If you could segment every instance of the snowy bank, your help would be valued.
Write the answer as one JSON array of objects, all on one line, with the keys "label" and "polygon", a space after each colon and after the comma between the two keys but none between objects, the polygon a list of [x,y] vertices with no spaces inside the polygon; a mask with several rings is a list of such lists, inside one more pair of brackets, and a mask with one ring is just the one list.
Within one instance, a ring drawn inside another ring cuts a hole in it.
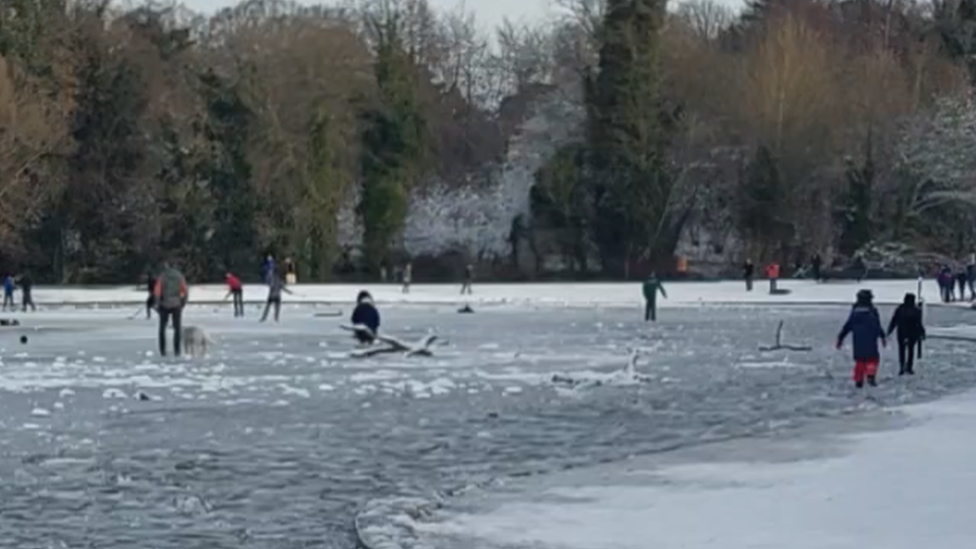
[{"label": "snowy bank", "polygon": [[[473,296],[461,296],[459,284],[414,284],[407,294],[402,293],[399,285],[391,284],[300,284],[290,287],[295,295],[284,295],[284,302],[333,304],[338,303],[353,303],[358,292],[365,289],[380,303],[413,304],[521,304],[577,306],[640,306],[642,302],[640,282],[620,283],[475,284]],[[858,284],[854,282],[821,284],[803,280],[784,280],[778,286],[791,292],[786,295],[770,295],[765,289],[765,284],[759,283],[754,291],[746,292],[742,282],[665,282],[668,299],[658,299],[661,308],[707,304],[852,304],[856,292],[864,287],[872,289],[879,304],[901,303],[905,292],[916,292],[916,282],[911,280],[873,280]],[[136,305],[146,301],[146,290],[134,286],[89,288],[77,287],[42,287],[34,289],[34,301],[42,305]],[[193,285],[190,292],[190,303],[207,304],[222,302],[228,293],[224,285]],[[250,302],[265,302],[268,289],[262,285],[247,285],[244,289],[244,300]],[[937,296],[937,287],[934,281],[925,281],[923,296],[931,297]]]},{"label": "snowy bank", "polygon": [[971,549],[976,531],[969,505],[976,490],[976,443],[970,434],[976,421],[976,394],[971,393],[943,401],[904,408],[911,425],[902,429],[833,436],[820,440],[746,440],[710,447],[712,461],[664,466],[624,464],[554,476],[545,487],[510,488],[507,494],[490,494],[463,509],[438,509],[430,519],[413,522],[413,529],[422,541],[412,547],[447,549],[452,547],[582,549],[761,549],[862,549],[872,547],[891,549]]}]

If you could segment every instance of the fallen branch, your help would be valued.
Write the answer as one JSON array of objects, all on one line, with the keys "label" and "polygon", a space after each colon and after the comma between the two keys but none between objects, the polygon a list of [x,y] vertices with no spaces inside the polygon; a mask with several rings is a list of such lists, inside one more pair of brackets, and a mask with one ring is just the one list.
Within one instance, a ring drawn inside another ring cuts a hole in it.
[{"label": "fallen branch", "polygon": [[796,351],[803,352],[812,350],[812,347],[806,346],[798,346],[783,344],[782,341],[782,334],[784,321],[780,320],[776,331],[775,340],[775,344],[772,346],[760,346],[758,350],[765,352],[783,350]]},{"label": "fallen branch", "polygon": [[385,347],[379,346],[352,351],[349,355],[358,358],[363,358],[375,356],[380,354],[403,353],[405,357],[420,356],[428,357],[433,356],[431,345],[438,339],[436,335],[430,334],[426,336],[413,345],[408,344],[399,339],[374,333],[369,327],[357,324],[353,326],[341,325],[342,329],[356,333],[366,334],[374,340],[385,344]]}]

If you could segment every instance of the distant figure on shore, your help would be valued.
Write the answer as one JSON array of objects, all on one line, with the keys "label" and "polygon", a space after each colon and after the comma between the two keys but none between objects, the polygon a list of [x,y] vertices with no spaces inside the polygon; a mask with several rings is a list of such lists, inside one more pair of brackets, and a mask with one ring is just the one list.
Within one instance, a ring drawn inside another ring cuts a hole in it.
[{"label": "distant figure on shore", "polygon": [[656,321],[656,304],[657,294],[660,293],[664,298],[668,297],[661,283],[657,278],[656,273],[652,272],[648,278],[642,285],[642,291],[645,302],[645,321]]},{"label": "distant figure on shore", "polygon": [[472,288],[473,274],[473,265],[469,264],[465,268],[463,282],[462,281],[461,294],[464,295],[466,294],[471,295],[473,292]]},{"label": "distant figure on shore", "polygon": [[745,283],[747,291],[753,291],[753,281],[755,273],[755,266],[751,259],[747,259],[743,267],[743,276]]},{"label": "distant figure on shore", "polygon": [[154,286],[154,295],[159,321],[158,337],[160,356],[166,356],[166,330],[171,319],[174,331],[173,342],[174,356],[181,356],[182,318],[182,313],[188,298],[188,288],[184,275],[167,261],[164,261],[162,272],[156,280]]},{"label": "distant figure on shore", "polygon": [[820,282],[822,279],[822,273],[823,261],[821,256],[819,253],[815,253],[811,260],[812,276],[815,282]]},{"label": "distant figure on shore", "polygon": [[969,256],[966,267],[968,287],[970,291],[971,299],[976,301],[976,288],[974,288],[974,283],[976,283],[976,252],[968,254]]},{"label": "distant figure on shore", "polygon": [[22,311],[26,312],[29,305],[32,311],[36,311],[36,307],[32,298],[32,290],[33,282],[29,274],[30,273],[25,273],[20,276],[19,283],[22,293]]},{"label": "distant figure on shore", "polygon": [[769,281],[769,293],[773,295],[778,294],[777,282],[780,275],[780,264],[773,262],[766,266],[766,275]]},{"label": "distant figure on shore", "polygon": [[412,280],[412,262],[407,262],[404,267],[402,277],[402,293],[406,294],[409,293],[410,287]]},{"label": "distant figure on shore", "polygon": [[944,303],[950,303],[953,299],[953,285],[954,277],[950,267],[947,265],[943,265],[937,276],[937,280],[940,290],[941,298]]},{"label": "distant figure on shore", "polygon": [[923,323],[922,311],[916,304],[916,294],[909,293],[905,295],[903,303],[897,307],[892,316],[887,331],[889,338],[897,329],[897,336],[899,363],[899,375],[914,375],[914,363],[916,352],[916,347],[925,337],[925,331]]},{"label": "distant figure on shore", "polygon": [[289,285],[293,285],[297,283],[297,273],[295,264],[293,260],[289,257],[284,260],[285,278],[285,282]]},{"label": "distant figure on shore", "polygon": [[357,297],[357,304],[351,316],[351,323],[353,326],[360,325],[366,326],[371,332],[371,334],[361,331],[355,331],[354,336],[359,343],[366,344],[373,343],[376,335],[380,326],[380,315],[374,304],[371,294],[366,291],[360,291]]},{"label": "distant figure on shore", "polygon": [[968,279],[968,275],[962,265],[958,266],[955,276],[955,281],[958,288],[959,301],[964,301],[966,294],[966,287]]},{"label": "distant figure on shore", "polygon": [[4,289],[4,296],[2,310],[7,310],[8,304],[11,310],[16,310],[16,305],[14,299],[15,282],[13,276],[9,274],[6,274],[3,281]]},{"label": "distant figure on shore", "polygon": [[856,282],[861,283],[867,276],[868,272],[868,268],[863,256],[859,252],[855,257],[853,262],[853,266],[855,271],[856,277]]},{"label": "distant figure on shore", "polygon": [[233,301],[234,317],[244,317],[243,288],[240,279],[230,272],[225,273],[225,280],[228,287],[228,293],[225,299],[232,297]]},{"label": "distant figure on shore", "polygon": [[879,313],[873,304],[873,293],[868,289],[858,291],[856,298],[856,302],[852,308],[848,318],[837,337],[836,348],[840,350],[848,333],[853,335],[853,358],[855,362],[853,373],[853,379],[857,388],[863,388],[865,379],[870,386],[877,386],[877,374],[880,362],[880,351],[878,347],[878,339],[886,346],[886,336],[881,324]]},{"label": "distant figure on shore", "polygon": [[385,261],[381,262],[379,270],[380,280],[381,283],[386,283],[388,280],[388,269],[387,265]]}]

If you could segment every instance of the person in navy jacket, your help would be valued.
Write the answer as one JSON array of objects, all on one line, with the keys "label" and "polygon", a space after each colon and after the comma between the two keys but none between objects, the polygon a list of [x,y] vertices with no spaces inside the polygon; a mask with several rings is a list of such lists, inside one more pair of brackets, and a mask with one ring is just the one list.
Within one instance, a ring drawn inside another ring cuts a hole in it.
[{"label": "person in navy jacket", "polygon": [[365,291],[361,291],[357,297],[357,304],[351,316],[351,322],[354,326],[358,324],[363,325],[369,328],[372,334],[368,334],[363,331],[356,331],[353,336],[361,343],[365,344],[373,342],[380,325],[380,315],[373,302],[371,295]]},{"label": "person in navy jacket", "polygon": [[836,348],[840,349],[847,335],[851,334],[853,338],[853,356],[855,363],[853,377],[856,387],[860,388],[864,386],[865,377],[869,385],[875,386],[880,359],[879,338],[886,347],[886,337],[881,322],[879,313],[873,304],[873,293],[867,289],[858,291],[855,303],[846,322],[837,337]]}]

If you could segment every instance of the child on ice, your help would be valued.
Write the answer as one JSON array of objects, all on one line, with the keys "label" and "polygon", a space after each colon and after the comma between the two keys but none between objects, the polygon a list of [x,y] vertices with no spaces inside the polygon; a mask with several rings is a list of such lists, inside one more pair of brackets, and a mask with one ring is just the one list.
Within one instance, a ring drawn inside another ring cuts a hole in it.
[{"label": "child on ice", "polygon": [[886,338],[877,309],[873,306],[873,293],[867,289],[858,291],[856,298],[856,302],[852,309],[848,318],[837,338],[836,347],[840,349],[847,334],[853,334],[853,356],[855,363],[853,375],[856,388],[862,388],[866,379],[869,385],[876,386],[876,378],[880,361],[879,338],[886,347]]}]

